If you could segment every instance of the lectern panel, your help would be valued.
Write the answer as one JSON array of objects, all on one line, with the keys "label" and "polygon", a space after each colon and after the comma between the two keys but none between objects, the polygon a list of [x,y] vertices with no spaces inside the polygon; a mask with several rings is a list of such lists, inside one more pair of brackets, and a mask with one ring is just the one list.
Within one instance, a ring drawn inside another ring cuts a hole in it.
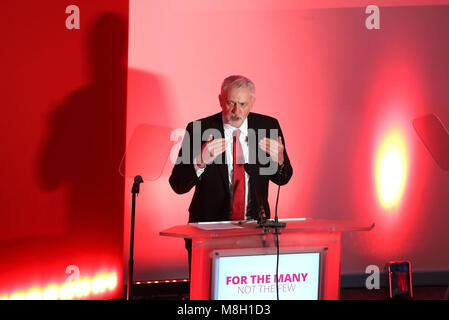
[{"label": "lectern panel", "polygon": [[211,294],[211,299],[220,300],[276,300],[278,291],[280,300],[315,300],[321,298],[322,268],[325,248],[296,251],[286,250],[280,250],[278,271],[276,275],[277,256],[274,250],[262,250],[258,248],[253,249],[227,250],[217,250],[212,253]]}]

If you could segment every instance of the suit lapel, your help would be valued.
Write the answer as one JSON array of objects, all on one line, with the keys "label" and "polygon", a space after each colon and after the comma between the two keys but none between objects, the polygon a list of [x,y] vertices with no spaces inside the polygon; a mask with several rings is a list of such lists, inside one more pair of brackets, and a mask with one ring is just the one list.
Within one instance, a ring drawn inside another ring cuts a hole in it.
[{"label": "suit lapel", "polygon": [[255,122],[255,118],[252,113],[249,113],[247,118],[248,124],[248,155],[249,163],[251,164],[255,164],[257,163],[258,141],[257,130]]},{"label": "suit lapel", "polygon": [[[230,190],[228,173],[228,169],[227,165],[225,152],[219,156],[220,160],[218,164],[216,164],[217,168],[218,169],[225,189],[229,197],[230,195]],[[220,112],[214,116],[211,125],[212,128],[217,129],[221,134],[222,139],[226,136],[224,134],[224,130],[222,118],[222,113]]]},{"label": "suit lapel", "polygon": [[248,122],[248,157],[249,163],[245,166],[245,170],[249,175],[249,205],[247,209],[247,217],[257,218],[256,211],[257,201],[255,197],[255,190],[252,190],[252,186],[255,186],[256,182],[255,179],[255,175],[257,168],[258,139],[258,135],[256,123],[256,119],[252,113],[249,113],[247,118]]}]

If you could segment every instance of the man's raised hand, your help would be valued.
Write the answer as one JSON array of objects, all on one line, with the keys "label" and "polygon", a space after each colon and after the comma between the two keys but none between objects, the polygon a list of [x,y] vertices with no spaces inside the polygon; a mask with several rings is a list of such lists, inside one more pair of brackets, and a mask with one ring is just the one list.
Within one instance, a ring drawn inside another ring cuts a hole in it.
[{"label": "man's raised hand", "polygon": [[201,154],[197,158],[197,164],[199,168],[204,168],[208,164],[213,163],[214,159],[223,153],[226,149],[226,142],[224,138],[214,139],[211,134],[208,139],[202,148]]},{"label": "man's raised hand", "polygon": [[278,140],[270,139],[265,137],[259,141],[259,147],[264,151],[271,157],[273,161],[277,162],[281,167],[284,161],[284,146],[282,142],[282,138],[278,135]]}]

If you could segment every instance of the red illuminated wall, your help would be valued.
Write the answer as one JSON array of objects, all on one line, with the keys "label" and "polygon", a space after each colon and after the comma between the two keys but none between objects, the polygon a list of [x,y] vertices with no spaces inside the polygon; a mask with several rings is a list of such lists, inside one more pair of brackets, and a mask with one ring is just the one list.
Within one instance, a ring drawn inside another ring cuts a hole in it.
[{"label": "red illuminated wall", "polygon": [[[21,2],[9,0],[0,2],[0,25],[2,46],[0,57],[2,74],[0,82],[1,99],[0,136],[1,153],[0,164],[1,189],[0,194],[0,297],[22,297],[32,291],[39,296],[50,284],[66,293],[58,298],[76,298],[74,291],[62,286],[70,276],[73,281],[77,271],[85,287],[77,297],[106,298],[122,296],[123,250],[123,204],[124,180],[118,170],[125,148],[126,108],[126,69],[128,38],[128,1],[90,0],[67,1],[55,0]],[[66,8],[74,3],[80,9],[80,29],[66,29],[66,20],[72,12],[66,13]]]},{"label": "red illuminated wall", "polygon": [[[131,0],[130,5],[130,39],[127,126],[127,156],[125,200],[126,221],[129,220],[132,178],[136,173],[146,178],[137,201],[135,256],[135,280],[151,280],[187,277],[187,259],[183,241],[159,236],[160,231],[171,226],[186,223],[192,192],[181,196],[171,190],[168,181],[173,165],[169,155],[175,155],[180,140],[170,141],[170,130],[185,127],[188,122],[219,112],[218,97],[220,83],[229,74],[244,74],[256,83],[256,103],[253,111],[277,117],[282,127],[294,173],[290,183],[281,188],[279,212],[281,218],[298,217],[357,220],[377,223],[375,229],[366,233],[352,233],[343,236],[342,274],[363,273],[368,265],[374,264],[382,268],[388,260],[405,259],[411,260],[413,270],[448,270],[449,226],[449,174],[438,167],[412,127],[412,119],[434,112],[449,129],[449,69],[448,58],[449,6],[447,1],[377,1],[380,11],[380,30],[367,30],[365,21],[369,15],[365,13],[366,1],[320,1],[318,7],[315,1],[145,1]],[[405,156],[402,163],[404,186],[393,210],[382,206],[376,186],[376,160],[392,129],[398,131]],[[269,201],[274,206],[276,188],[271,186]]]},{"label": "red illuminated wall", "polygon": [[[449,176],[436,163],[414,130],[412,120],[432,112],[449,128],[448,55],[449,1],[380,1],[380,30],[366,30],[366,1],[268,1],[192,1],[133,0],[129,1],[89,0],[68,1],[52,0],[19,4],[11,0],[0,2],[0,15],[2,76],[0,82],[1,103],[0,214],[0,298],[39,296],[50,284],[64,291],[62,298],[76,298],[77,291],[62,287],[78,267],[83,298],[121,297],[123,274],[127,261],[132,182],[135,174],[141,174],[145,180],[137,201],[135,245],[135,281],[187,277],[187,259],[183,241],[159,236],[160,230],[187,222],[187,210],[192,194],[176,195],[167,183],[182,132],[188,122],[218,112],[218,93],[222,78],[235,73],[247,75],[256,82],[256,112],[275,116],[281,124],[294,170],[292,181],[281,189],[279,212],[281,218],[298,217],[357,220],[377,223],[370,233],[354,233],[343,236],[342,274],[363,273],[367,265],[375,264],[381,267],[389,260],[406,259],[411,260],[413,270],[449,270],[448,206]],[[398,132],[405,156],[400,166],[405,183],[394,208],[387,209],[381,204],[377,182],[378,158],[383,145],[391,139],[390,132]],[[66,29],[66,7],[73,4],[80,8],[80,30]],[[276,187],[271,186],[269,201],[274,205]],[[129,58],[127,67],[129,22]]]}]

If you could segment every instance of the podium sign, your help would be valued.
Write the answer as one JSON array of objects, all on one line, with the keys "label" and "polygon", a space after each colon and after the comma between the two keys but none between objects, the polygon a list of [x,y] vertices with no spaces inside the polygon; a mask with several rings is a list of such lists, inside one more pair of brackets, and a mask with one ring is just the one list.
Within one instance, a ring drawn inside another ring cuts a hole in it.
[{"label": "podium sign", "polygon": [[[276,238],[272,230],[264,230],[258,227],[256,223],[250,221],[241,223],[233,221],[221,222],[193,223],[186,225],[174,226],[159,233],[164,236],[192,239],[192,256],[190,294],[190,299],[195,300],[220,299],[274,299],[276,296],[274,275],[276,271]],[[278,237],[280,254],[279,269],[279,299],[338,299],[340,290],[341,237],[343,232],[360,231],[370,231],[375,225],[350,221],[324,220],[298,218],[296,219],[279,219],[287,223],[286,227],[281,229],[281,233]]]},{"label": "podium sign", "polygon": [[222,250],[213,252],[212,256],[211,299],[218,300],[277,300],[277,289],[281,300],[316,300],[320,298],[321,262],[324,255],[323,250],[312,252],[280,252],[278,271],[276,276],[277,253],[268,254],[262,250],[252,249],[250,252],[245,249],[242,250]]}]

